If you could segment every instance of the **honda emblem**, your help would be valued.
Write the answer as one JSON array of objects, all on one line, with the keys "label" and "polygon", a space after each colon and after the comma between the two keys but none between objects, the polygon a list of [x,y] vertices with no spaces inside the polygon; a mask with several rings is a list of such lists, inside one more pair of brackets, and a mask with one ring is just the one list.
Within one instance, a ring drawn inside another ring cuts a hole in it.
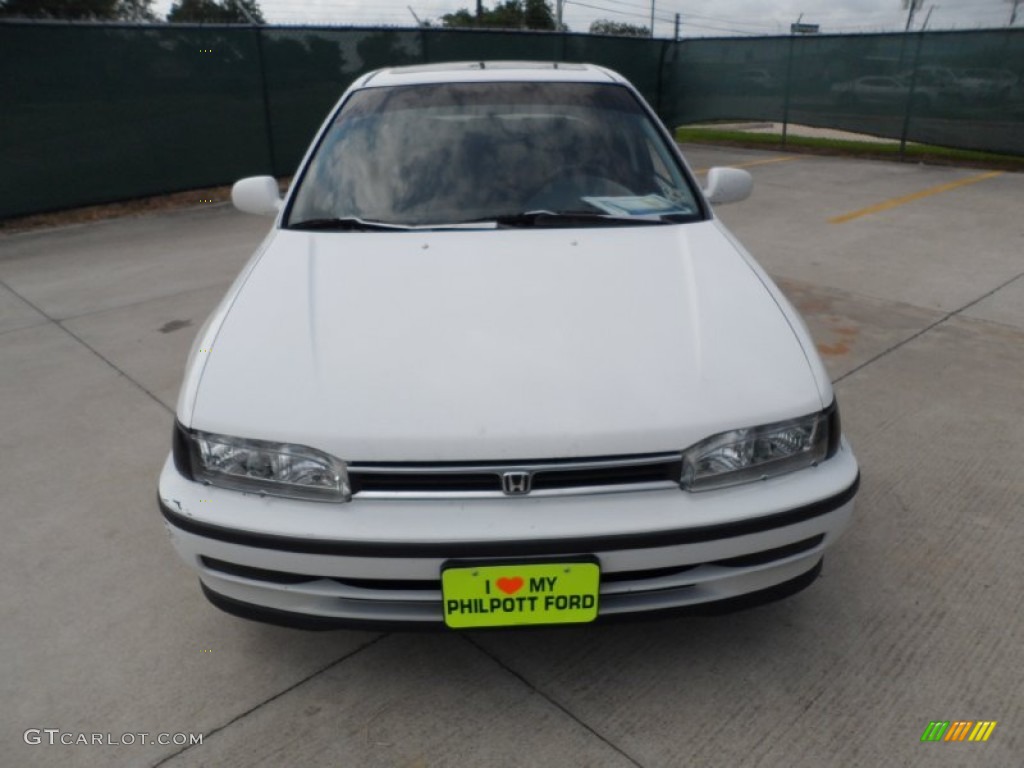
[{"label": "honda emblem", "polygon": [[530,493],[532,476],[529,472],[521,471],[512,471],[508,472],[504,472],[501,476],[503,494],[510,495],[524,495]]}]

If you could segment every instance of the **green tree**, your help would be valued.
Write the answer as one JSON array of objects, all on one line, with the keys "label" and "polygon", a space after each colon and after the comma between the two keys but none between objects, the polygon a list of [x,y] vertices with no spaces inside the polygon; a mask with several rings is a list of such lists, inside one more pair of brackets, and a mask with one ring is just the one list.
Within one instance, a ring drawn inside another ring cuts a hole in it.
[{"label": "green tree", "polygon": [[40,18],[45,19],[156,21],[156,17],[152,10],[152,0],[0,0],[0,17]]},{"label": "green tree", "polygon": [[173,4],[167,17],[167,21],[181,23],[238,23],[242,24],[254,22],[262,25],[265,21],[257,0],[224,0],[220,3],[215,0],[180,0]]},{"label": "green tree", "polygon": [[485,26],[504,29],[516,29],[525,27],[524,9],[521,0],[505,0],[505,2],[497,4],[489,13],[485,11],[484,16]]},{"label": "green tree", "polygon": [[546,0],[525,0],[524,9],[524,19],[526,28],[538,30],[555,30],[556,25],[551,6]]},{"label": "green tree", "polygon": [[474,13],[464,8],[442,16],[442,24],[446,27],[481,27],[511,29],[530,29],[555,30],[555,23],[551,7],[547,0],[504,0],[491,8],[483,8],[479,21]]},{"label": "green tree", "polygon": [[456,12],[443,15],[441,20],[444,27],[459,28],[465,28],[477,26],[475,17],[467,9],[460,9]]},{"label": "green tree", "polygon": [[588,31],[593,34],[650,38],[650,29],[645,26],[636,25],[604,19],[594,20]]},{"label": "green tree", "polygon": [[118,18],[123,20],[141,22],[145,21],[152,22],[158,20],[152,8],[153,0],[119,0],[118,7],[119,11]]}]

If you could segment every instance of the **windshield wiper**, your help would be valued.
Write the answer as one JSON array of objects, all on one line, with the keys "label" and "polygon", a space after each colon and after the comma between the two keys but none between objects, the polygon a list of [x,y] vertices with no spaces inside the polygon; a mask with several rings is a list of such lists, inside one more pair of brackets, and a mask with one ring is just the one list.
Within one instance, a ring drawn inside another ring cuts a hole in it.
[{"label": "windshield wiper", "polygon": [[335,218],[316,218],[288,224],[287,228],[297,230],[346,231],[408,231],[411,227],[395,224],[390,224],[383,222],[364,220],[357,217],[337,217]]},{"label": "windshield wiper", "polygon": [[556,212],[544,210],[536,210],[440,224],[404,225],[363,219],[355,217],[315,218],[288,224],[286,228],[296,230],[345,231],[412,231],[485,228],[489,225],[498,228],[514,228],[547,227],[555,228],[653,225],[676,223],[688,220],[688,215],[679,213],[629,216],[623,216],[585,211],[566,211]]},{"label": "windshield wiper", "polygon": [[677,214],[644,216],[622,216],[584,211],[570,211],[556,212],[541,210],[494,216],[481,219],[479,221],[493,221],[498,228],[558,227],[597,227],[620,226],[655,225],[675,223],[681,220]]}]

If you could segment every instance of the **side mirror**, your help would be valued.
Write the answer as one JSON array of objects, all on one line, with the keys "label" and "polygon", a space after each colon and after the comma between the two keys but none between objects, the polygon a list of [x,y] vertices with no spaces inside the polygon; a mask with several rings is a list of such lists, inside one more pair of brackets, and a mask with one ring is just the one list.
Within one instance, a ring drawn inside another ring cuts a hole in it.
[{"label": "side mirror", "polygon": [[746,171],[741,169],[725,167],[714,167],[709,170],[707,176],[707,186],[704,190],[704,194],[711,204],[722,204],[741,201],[747,198],[751,193],[753,184],[751,175]]},{"label": "side mirror", "polygon": [[278,189],[277,181],[272,176],[258,176],[241,179],[232,186],[231,196],[234,206],[241,212],[259,215],[276,215],[282,203]]}]

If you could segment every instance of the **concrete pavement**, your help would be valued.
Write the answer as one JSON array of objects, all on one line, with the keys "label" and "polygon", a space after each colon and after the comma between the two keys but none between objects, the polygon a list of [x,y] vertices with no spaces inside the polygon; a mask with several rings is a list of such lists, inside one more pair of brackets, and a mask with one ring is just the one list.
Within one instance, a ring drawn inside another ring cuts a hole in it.
[{"label": "concrete pavement", "polygon": [[[262,236],[269,222],[218,206],[0,237],[0,597],[4,612],[0,637],[1,765],[22,766],[731,766],[802,768],[866,766],[1019,766],[1024,747],[1024,474],[1020,458],[1024,435],[1024,176],[1006,173],[924,196],[919,193],[971,179],[978,171],[803,156],[782,162],[771,152],[691,147],[692,167],[749,163],[755,196],[718,212],[801,309],[836,382],[845,428],[863,468],[855,524],[827,558],[822,578],[787,601],[732,615],[589,628],[457,634],[305,633],[244,622],[211,608],[166,540],[155,502],[156,475],[167,452],[179,377],[193,334]],[[985,744],[919,742],[930,720],[996,720],[999,724]],[[203,744],[61,744],[59,734],[102,734],[105,742],[139,734],[203,734]],[[885,209],[835,224],[836,217],[908,198]],[[29,729],[39,730],[40,744],[25,743]],[[52,746],[43,728],[59,731]]]}]

